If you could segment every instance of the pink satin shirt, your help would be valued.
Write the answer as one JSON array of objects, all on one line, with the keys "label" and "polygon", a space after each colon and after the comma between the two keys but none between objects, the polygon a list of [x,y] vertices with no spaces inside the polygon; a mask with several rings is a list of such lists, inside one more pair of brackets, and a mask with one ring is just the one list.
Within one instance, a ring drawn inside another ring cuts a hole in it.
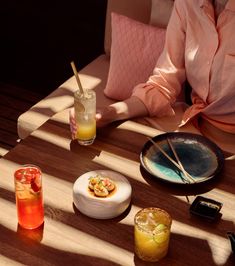
[{"label": "pink satin shirt", "polygon": [[137,96],[146,105],[150,116],[156,116],[175,115],[172,106],[180,92],[186,77],[192,88],[192,100],[193,104],[185,112],[183,118],[182,125],[199,115],[218,128],[228,132],[235,133],[235,0],[228,0],[224,10],[220,14],[216,21],[214,14],[214,9],[210,0],[176,0],[174,6],[167,30],[165,46],[163,52],[158,61],[152,75],[146,83],[137,85],[133,92],[133,96]]}]

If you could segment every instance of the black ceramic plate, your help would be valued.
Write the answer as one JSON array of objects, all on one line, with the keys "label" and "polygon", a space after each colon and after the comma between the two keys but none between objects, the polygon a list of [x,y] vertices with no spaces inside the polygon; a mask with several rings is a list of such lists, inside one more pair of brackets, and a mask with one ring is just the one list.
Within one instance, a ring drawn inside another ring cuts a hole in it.
[{"label": "black ceramic plate", "polygon": [[[205,182],[216,176],[222,168],[224,161],[223,151],[214,143],[208,139],[198,134],[179,132],[174,132],[172,133],[165,133],[152,138],[152,140],[158,144],[172,159],[176,160],[172,151],[168,144],[167,139],[170,139],[182,164],[187,172],[192,176],[196,182],[194,184]],[[189,184],[185,180],[182,172],[149,140],[144,146],[140,155],[141,164],[145,170],[155,177],[168,182],[179,184]]]}]

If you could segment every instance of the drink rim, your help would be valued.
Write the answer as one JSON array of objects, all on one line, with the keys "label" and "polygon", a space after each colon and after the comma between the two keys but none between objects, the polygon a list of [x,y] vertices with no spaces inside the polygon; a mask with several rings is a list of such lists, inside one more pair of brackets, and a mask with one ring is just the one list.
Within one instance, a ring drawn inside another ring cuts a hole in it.
[{"label": "drink rim", "polygon": [[171,226],[172,222],[172,218],[168,212],[160,208],[156,207],[146,207],[148,208],[144,208],[138,211],[135,215],[134,220],[134,224],[140,228],[142,230],[146,232],[150,232],[144,228],[146,227],[140,225],[137,220],[137,219],[141,213],[147,213],[151,211],[151,210],[156,212],[160,212],[164,214],[167,218],[167,221],[168,219],[169,223],[164,225],[169,229]]}]

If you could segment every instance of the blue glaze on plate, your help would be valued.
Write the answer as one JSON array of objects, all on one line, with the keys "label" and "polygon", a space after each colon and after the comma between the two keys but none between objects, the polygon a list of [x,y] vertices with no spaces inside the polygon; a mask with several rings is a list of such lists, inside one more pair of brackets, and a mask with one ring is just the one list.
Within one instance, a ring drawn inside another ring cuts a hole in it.
[{"label": "blue glaze on plate", "polygon": [[[222,152],[218,146],[206,138],[200,135],[189,133],[175,132],[177,133],[168,133],[156,136],[152,140],[158,144],[172,159],[176,160],[167,142],[167,138],[170,139],[177,153],[179,158],[185,169],[189,173],[193,176],[197,183],[204,182],[214,177],[222,168],[224,158]],[[165,181],[180,184],[187,184],[184,177],[183,173],[171,162],[149,141],[148,141],[142,150],[140,159],[143,167],[152,175]]]}]

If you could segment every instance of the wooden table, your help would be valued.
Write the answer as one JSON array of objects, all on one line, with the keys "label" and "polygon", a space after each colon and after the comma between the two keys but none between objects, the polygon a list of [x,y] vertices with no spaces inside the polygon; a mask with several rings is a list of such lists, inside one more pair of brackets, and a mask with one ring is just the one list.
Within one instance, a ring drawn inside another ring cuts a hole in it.
[{"label": "wooden table", "polygon": [[[222,172],[219,177],[212,182],[196,188],[178,187],[162,183],[146,174],[140,166],[139,156],[143,145],[147,140],[145,136],[153,136],[158,133],[155,129],[129,121],[99,130],[97,138],[93,145],[86,147],[79,146],[76,142],[71,142],[69,128],[64,114],[62,119],[55,119],[49,121],[14,148],[0,160],[0,207],[1,211],[0,220],[0,265],[99,265],[147,265],[134,255],[133,218],[136,212],[142,207],[156,206],[164,209],[170,213],[173,218],[169,254],[157,265],[234,265],[235,261],[231,251],[230,243],[226,235],[226,231],[235,231],[235,161],[226,161]],[[108,220],[98,220],[87,217],[80,213],[74,208],[72,196],[72,189],[74,181],[85,172],[98,169],[110,169],[119,172],[127,177],[131,184],[133,190],[131,206],[119,217]],[[30,231],[24,230],[18,227],[16,214],[13,173],[16,168],[25,163],[32,163],[40,166],[43,172],[43,183],[45,210],[45,219],[44,226],[36,230]],[[187,202],[186,194],[191,203],[197,194],[210,197],[223,203],[221,219],[214,224],[191,216],[189,212],[190,203]]]}]

